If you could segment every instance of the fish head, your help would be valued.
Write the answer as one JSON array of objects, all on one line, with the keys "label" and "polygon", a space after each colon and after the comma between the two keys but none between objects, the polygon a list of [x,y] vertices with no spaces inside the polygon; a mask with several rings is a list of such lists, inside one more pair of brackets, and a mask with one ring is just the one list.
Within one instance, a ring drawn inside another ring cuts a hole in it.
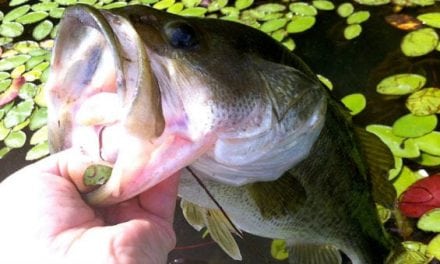
[{"label": "fish head", "polygon": [[[53,52],[50,75],[47,85],[49,141],[52,153],[73,147],[79,149],[98,163],[112,164],[113,172],[107,183],[86,195],[90,203],[105,205],[124,201],[144,191],[189,165],[196,164],[195,169],[203,175],[228,184],[240,185],[256,181],[275,179],[292,165],[305,157],[322,128],[325,100],[318,81],[308,71],[307,67],[264,33],[240,24],[212,19],[190,18],[169,14],[144,6],[129,6],[111,11],[99,10],[89,6],[78,5],[67,8],[61,21]],[[256,161],[262,163],[263,167],[254,166],[254,171],[241,170]],[[286,158],[286,149],[297,154]],[[277,66],[280,61],[287,63],[288,67]]]}]

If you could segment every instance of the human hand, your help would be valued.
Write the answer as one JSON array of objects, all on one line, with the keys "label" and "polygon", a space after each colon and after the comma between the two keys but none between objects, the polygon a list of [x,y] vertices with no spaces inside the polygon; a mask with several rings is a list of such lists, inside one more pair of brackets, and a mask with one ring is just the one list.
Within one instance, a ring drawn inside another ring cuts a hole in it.
[{"label": "human hand", "polygon": [[166,263],[167,255],[175,246],[175,234],[172,227],[179,175],[174,175],[151,189],[128,201],[105,208],[94,208],[85,203],[73,182],[77,182],[86,168],[92,163],[73,149],[58,153],[20,170],[10,176],[0,184],[0,263],[115,263],[121,264],[142,263]]}]

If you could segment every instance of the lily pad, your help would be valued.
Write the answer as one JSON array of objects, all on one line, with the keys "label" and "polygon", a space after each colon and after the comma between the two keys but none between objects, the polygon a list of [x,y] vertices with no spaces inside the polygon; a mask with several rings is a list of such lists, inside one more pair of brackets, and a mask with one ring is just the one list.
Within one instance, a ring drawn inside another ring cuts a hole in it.
[{"label": "lily pad", "polygon": [[344,105],[350,110],[350,114],[353,115],[355,115],[361,112],[366,106],[366,99],[364,95],[360,93],[356,93],[354,94],[348,95],[342,98],[341,100]]},{"label": "lily pad", "polygon": [[371,14],[367,11],[357,11],[350,15],[347,19],[347,24],[351,25],[352,24],[359,24],[364,22],[369,19],[370,15]]},{"label": "lily pad", "polygon": [[18,55],[2,59],[1,61],[0,59],[0,71],[4,71],[11,70],[20,65],[24,63],[31,58],[31,56],[23,54],[22,55]]},{"label": "lily pad", "polygon": [[28,160],[34,160],[39,159],[49,154],[50,153],[49,149],[49,145],[48,142],[43,142],[32,147],[27,153],[25,159]]},{"label": "lily pad", "polygon": [[292,33],[296,33],[303,32],[309,29],[315,24],[316,20],[314,16],[300,16],[294,15],[296,16],[293,16],[291,21],[287,26],[287,32]]},{"label": "lily pad", "polygon": [[166,9],[173,5],[175,2],[175,0],[162,0],[158,2],[153,5],[154,8],[157,9],[161,10]]},{"label": "lily pad", "polygon": [[276,239],[272,241],[271,246],[271,254],[273,258],[281,261],[287,259],[289,255],[289,254],[286,248],[286,241],[284,240]]},{"label": "lily pad", "polygon": [[0,159],[1,159],[12,150],[10,149],[12,148],[4,147],[0,149]]},{"label": "lily pad", "polygon": [[32,5],[31,9],[34,11],[49,11],[54,8],[56,8],[60,5],[58,3],[54,2],[40,2],[42,3],[37,3]]},{"label": "lily pad", "polygon": [[260,29],[262,31],[268,33],[275,31],[282,28],[287,24],[288,20],[285,18],[279,18],[281,19],[276,19],[264,22],[261,26]]},{"label": "lily pad", "polygon": [[354,7],[351,3],[347,2],[346,3],[342,3],[342,4],[338,6],[337,11],[338,14],[342,17],[347,17],[351,15],[354,11]]},{"label": "lily pad", "polygon": [[[427,253],[432,256],[436,258],[436,259],[440,259],[440,235],[437,235],[430,241],[427,247]],[[440,214],[438,211],[436,214],[440,215]]]},{"label": "lily pad", "polygon": [[44,19],[50,15],[46,12],[42,11],[35,11],[27,14],[16,19],[16,22],[23,24],[30,24],[38,22]]},{"label": "lily pad", "polygon": [[239,0],[235,1],[235,7],[240,10],[245,9],[249,7],[253,4],[254,0]]},{"label": "lily pad", "polygon": [[31,6],[29,5],[24,5],[13,9],[6,14],[3,19],[3,22],[10,22],[25,15],[31,8]]},{"label": "lily pad", "polygon": [[257,11],[261,11],[267,13],[271,13],[284,11],[286,8],[286,6],[282,4],[272,3],[269,3],[261,5],[256,8]]},{"label": "lily pad", "polygon": [[178,2],[180,3],[175,3],[167,9],[167,11],[168,13],[177,14],[183,10],[184,8],[184,7],[183,3]]},{"label": "lily pad", "polygon": [[53,28],[53,23],[49,20],[44,20],[35,27],[32,33],[33,38],[37,40],[41,40],[48,36],[51,32]]},{"label": "lily pad", "polygon": [[422,116],[429,115],[437,113],[440,113],[440,88],[425,88],[410,95],[407,99],[406,103],[406,107],[415,115]]},{"label": "lily pad", "polygon": [[415,158],[419,156],[420,152],[418,147],[414,140],[415,139],[406,139],[403,137],[399,137],[394,134],[391,127],[382,125],[377,125],[373,124],[366,127],[366,130],[376,135],[386,144],[393,154],[395,156],[403,158]]},{"label": "lily pad", "polygon": [[423,116],[416,116],[412,114],[408,114],[401,117],[394,122],[392,130],[393,134],[400,137],[415,138],[420,137],[429,133],[433,131],[437,124],[437,118],[435,115]]},{"label": "lily pad", "polygon": [[420,150],[429,154],[440,156],[440,132],[434,131],[430,133],[418,138],[415,138],[414,140]]},{"label": "lily pad", "polygon": [[423,28],[411,32],[405,35],[401,44],[401,50],[406,56],[413,57],[425,55],[429,53],[435,49],[439,41],[439,37],[435,30],[431,28]]},{"label": "lily pad", "polygon": [[425,153],[422,152],[420,156],[416,159],[413,160],[421,165],[429,167],[430,166],[439,166],[440,164],[440,156],[436,156]]},{"label": "lily pad", "polygon": [[312,0],[313,7],[314,5],[317,9],[326,11],[333,10],[335,7],[333,3],[334,2],[323,0],[314,0],[313,2]]},{"label": "lily pad", "polygon": [[3,37],[8,37],[12,38],[20,36],[24,31],[24,27],[19,23],[15,22],[5,22],[1,24],[0,25],[0,35],[5,36]]},{"label": "lily pad", "polygon": [[402,158],[394,156],[394,168],[390,169],[388,175],[388,179],[391,180],[392,180],[399,175],[402,170],[403,166],[403,162]]},{"label": "lily pad", "polygon": [[293,51],[295,49],[296,45],[293,39],[292,38],[288,38],[288,39],[282,42],[282,43],[285,47],[291,51]]},{"label": "lily pad", "polygon": [[48,130],[47,126],[43,126],[33,134],[30,140],[30,144],[32,145],[36,145],[44,142],[48,140]]},{"label": "lily pad", "polygon": [[61,7],[57,7],[59,8],[54,8],[50,10],[49,15],[50,17],[58,19],[61,18],[64,12],[65,8]]},{"label": "lily pad", "polygon": [[415,74],[399,74],[393,75],[388,77],[384,79],[377,85],[376,90],[379,93],[389,95],[403,95],[412,93],[417,90],[418,90],[424,86],[426,82],[426,78],[423,76]]},{"label": "lily pad", "polygon": [[317,75],[318,79],[330,90],[333,90],[333,85],[331,81],[329,79],[322,75],[318,74]]},{"label": "lily pad", "polygon": [[390,3],[390,0],[355,0],[355,2],[356,2],[363,5],[368,5],[372,6],[383,5]]},{"label": "lily pad", "polygon": [[440,12],[433,12],[431,13],[427,13],[417,16],[417,18],[425,24],[432,27],[439,28],[440,28]]},{"label": "lily pad", "polygon": [[357,24],[350,24],[352,25],[348,25],[344,30],[344,37],[348,40],[349,40],[353,39],[357,37],[361,34],[362,30],[362,29],[361,25]]},{"label": "lily pad", "polygon": [[15,126],[26,120],[30,115],[32,112],[34,105],[33,101],[32,100],[28,100],[20,103],[16,106],[11,109],[7,114],[4,119],[5,125],[5,127],[10,128]]},{"label": "lily pad", "polygon": [[423,178],[419,173],[415,172],[414,172],[406,166],[404,166],[401,172],[398,177],[394,182],[393,184],[396,190],[397,195],[398,197],[410,186],[418,180],[422,178]]},{"label": "lily pad", "polygon": [[207,9],[202,7],[192,7],[194,8],[189,8],[185,9],[180,12],[179,11],[179,15],[184,16],[203,17],[207,11]]},{"label": "lily pad", "polygon": [[307,4],[309,3],[301,2],[297,2],[289,5],[289,7],[290,11],[291,11],[297,15],[308,16],[314,16],[318,14],[317,10],[314,6]]},{"label": "lily pad", "polygon": [[425,231],[440,232],[440,208],[436,209],[431,210],[423,215],[419,220],[417,224],[418,228]]},{"label": "lily pad", "polygon": [[12,131],[4,140],[5,145],[10,148],[20,148],[25,145],[26,139],[26,134],[22,131]]},{"label": "lily pad", "polygon": [[229,0],[212,0],[208,6],[208,12],[213,12],[218,11],[227,5],[228,1]]},{"label": "lily pad", "polygon": [[47,124],[47,109],[46,107],[43,107],[39,108],[32,113],[30,120],[29,129],[33,131],[42,127]]}]

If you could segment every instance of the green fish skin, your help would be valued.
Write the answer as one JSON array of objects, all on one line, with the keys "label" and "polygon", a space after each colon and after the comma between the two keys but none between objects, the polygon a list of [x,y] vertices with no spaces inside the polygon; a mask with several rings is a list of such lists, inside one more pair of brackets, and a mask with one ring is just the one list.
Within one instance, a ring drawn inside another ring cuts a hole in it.
[{"label": "green fish skin", "polygon": [[307,66],[296,56],[270,37],[257,30],[237,23],[219,20],[183,17],[165,13],[145,6],[130,6],[109,11],[99,11],[89,6],[80,5],[67,8],[61,22],[53,53],[50,77],[46,86],[48,97],[50,145],[53,152],[72,147],[78,148],[99,163],[112,164],[113,170],[110,179],[102,186],[86,195],[90,203],[104,206],[120,202],[135,196],[180,170],[183,172],[179,193],[183,199],[206,209],[218,207],[189,172],[187,167],[198,176],[238,229],[260,236],[287,240],[292,249],[291,263],[339,263],[341,259],[337,249],[341,250],[356,264],[382,263],[395,244],[384,231],[377,215],[375,201],[393,204],[393,196],[387,200],[387,188],[373,188],[382,177],[371,177],[371,171],[382,172],[387,169],[371,170],[364,161],[366,157],[375,157],[361,150],[359,141],[370,137],[363,134],[357,135],[346,110],[330,95]]}]

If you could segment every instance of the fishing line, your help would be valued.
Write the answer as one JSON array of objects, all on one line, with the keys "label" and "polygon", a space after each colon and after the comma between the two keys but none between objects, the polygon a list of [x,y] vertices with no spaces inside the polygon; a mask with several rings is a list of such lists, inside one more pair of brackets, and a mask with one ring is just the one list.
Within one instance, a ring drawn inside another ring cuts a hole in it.
[{"label": "fishing line", "polygon": [[226,213],[222,207],[214,197],[203,183],[200,178],[196,175],[192,169],[189,166],[185,168],[188,170],[205,192],[216,205],[225,217],[230,224],[240,237],[241,238],[243,238],[243,234],[235,225]]}]

